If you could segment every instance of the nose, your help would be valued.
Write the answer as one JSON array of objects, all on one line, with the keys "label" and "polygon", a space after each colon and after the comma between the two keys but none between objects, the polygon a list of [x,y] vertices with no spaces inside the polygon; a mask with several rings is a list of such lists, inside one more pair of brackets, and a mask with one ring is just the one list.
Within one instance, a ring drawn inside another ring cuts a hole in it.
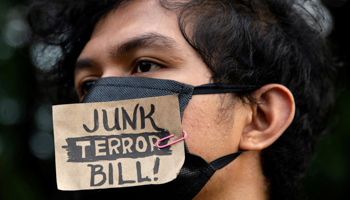
[{"label": "nose", "polygon": [[103,72],[101,78],[108,77],[128,77],[132,75],[131,70],[126,70],[124,67],[115,65],[108,65],[110,66],[103,67]]}]

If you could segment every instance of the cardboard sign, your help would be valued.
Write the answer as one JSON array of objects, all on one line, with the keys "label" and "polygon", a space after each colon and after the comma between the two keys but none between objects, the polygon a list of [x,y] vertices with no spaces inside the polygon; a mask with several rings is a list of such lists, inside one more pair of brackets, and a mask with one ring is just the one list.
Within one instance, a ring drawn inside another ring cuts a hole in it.
[{"label": "cardboard sign", "polygon": [[59,190],[79,190],[90,189],[113,188],[166,183],[176,178],[184,162],[184,142],[182,141],[161,149],[156,146],[156,142],[162,138],[174,134],[175,136],[168,140],[162,141],[160,145],[172,142],[182,137],[178,98],[176,95],[168,96],[99,103],[85,103],[53,106],[53,116],[55,147],[56,165],[57,185]]}]

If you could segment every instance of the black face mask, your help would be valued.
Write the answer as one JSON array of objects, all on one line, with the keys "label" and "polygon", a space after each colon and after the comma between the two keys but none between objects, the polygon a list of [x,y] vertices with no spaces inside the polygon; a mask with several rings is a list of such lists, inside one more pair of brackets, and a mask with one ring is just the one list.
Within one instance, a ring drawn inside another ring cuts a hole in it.
[{"label": "black face mask", "polygon": [[[151,185],[121,188],[106,189],[100,190],[81,191],[76,195],[77,199],[131,199],[151,199],[184,200],[191,199],[197,195],[214,173],[234,160],[237,156],[241,154],[241,151],[219,158],[210,163],[206,162],[203,158],[190,153],[185,144],[185,162],[176,179],[168,183],[157,185]],[[228,93],[247,92],[255,90],[259,88],[254,86],[244,86],[221,84],[209,84],[198,86],[197,87],[170,80],[130,77],[109,77],[99,79],[89,91],[87,95],[83,98],[83,103],[101,102],[125,100],[141,98],[153,97],[171,95],[178,95],[181,120],[183,112],[192,96],[192,95],[203,94]]]}]

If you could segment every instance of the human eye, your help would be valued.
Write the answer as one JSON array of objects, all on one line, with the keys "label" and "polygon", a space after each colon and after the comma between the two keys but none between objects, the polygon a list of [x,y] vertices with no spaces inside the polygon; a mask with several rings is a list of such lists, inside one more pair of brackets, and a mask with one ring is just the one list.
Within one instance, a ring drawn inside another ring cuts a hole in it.
[{"label": "human eye", "polygon": [[77,89],[78,96],[81,101],[86,94],[87,94],[90,89],[95,83],[99,78],[97,77],[89,77],[84,79],[83,79],[79,85]]},{"label": "human eye", "polygon": [[152,71],[158,69],[162,68],[163,66],[160,65],[154,62],[148,61],[139,61],[136,66],[136,68],[135,72],[139,73]]},{"label": "human eye", "polygon": [[88,92],[90,88],[94,85],[96,81],[85,81],[82,85],[81,89],[84,95]]}]

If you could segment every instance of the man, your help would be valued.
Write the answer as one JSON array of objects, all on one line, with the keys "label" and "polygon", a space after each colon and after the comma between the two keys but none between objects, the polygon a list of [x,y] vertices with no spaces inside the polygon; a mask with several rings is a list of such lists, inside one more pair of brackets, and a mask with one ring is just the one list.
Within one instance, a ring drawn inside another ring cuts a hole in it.
[{"label": "man", "polygon": [[54,77],[61,102],[67,102],[66,98],[74,85],[79,101],[83,100],[90,88],[98,79],[106,77],[137,77],[172,80],[194,86],[211,83],[234,84],[244,86],[260,86],[256,90],[244,92],[217,94],[193,95],[183,113],[182,129],[189,134],[185,140],[190,153],[198,155],[208,162],[240,150],[244,151],[234,160],[215,172],[204,186],[193,199],[298,199],[298,182],[305,171],[307,163],[313,148],[315,138],[324,131],[327,113],[332,100],[331,74],[334,70],[324,45],[324,41],[317,27],[311,27],[305,12],[297,2],[289,1],[258,0],[254,1],[165,1],[159,0],[97,1],[65,2],[56,2],[48,7],[45,3],[33,5],[31,9],[32,13],[43,7],[48,16],[46,25],[33,23],[34,15],[30,15],[32,22],[31,26],[41,41],[62,47],[62,53],[52,73],[59,75]]}]

